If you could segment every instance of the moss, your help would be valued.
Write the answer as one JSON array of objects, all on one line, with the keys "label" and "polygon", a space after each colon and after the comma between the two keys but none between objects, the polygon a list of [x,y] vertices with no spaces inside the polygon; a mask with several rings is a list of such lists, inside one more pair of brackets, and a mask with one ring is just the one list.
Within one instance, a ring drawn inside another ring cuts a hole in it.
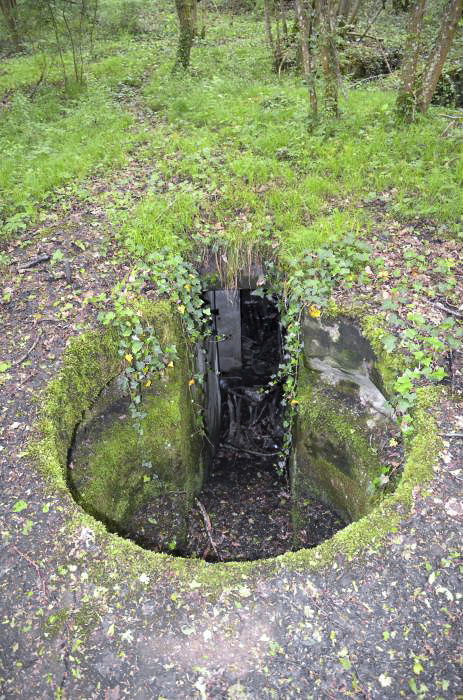
[{"label": "moss", "polygon": [[408,507],[412,504],[413,490],[417,485],[423,485],[433,477],[433,465],[437,464],[439,452],[442,448],[442,441],[439,436],[436,421],[428,409],[435,404],[440,392],[433,387],[427,387],[417,390],[418,397],[414,415],[415,434],[407,442],[406,457],[403,476],[395,492],[387,497],[375,508],[369,514],[340,531],[332,538],[312,550],[301,550],[295,553],[283,555],[280,560],[285,566],[299,568],[318,568],[329,564],[339,555],[351,558],[369,547],[378,548],[382,543],[387,535],[397,530],[401,517],[400,506]]},{"label": "moss", "polygon": [[67,609],[63,609],[49,616],[44,622],[44,631],[46,636],[53,638],[55,638],[59,636],[64,628],[68,619],[70,616],[70,611]]},{"label": "moss", "polygon": [[195,466],[186,447],[186,437],[182,434],[184,429],[179,402],[181,391],[181,381],[179,377],[172,380],[156,382],[156,391],[146,397],[141,406],[146,414],[143,421],[144,437],[140,438],[130,419],[122,423],[117,414],[105,431],[89,444],[90,457],[76,464],[75,458],[72,473],[73,482],[85,481],[83,487],[78,488],[79,499],[83,507],[99,514],[101,518],[122,524],[136,508],[149,498],[156,495],[163,485],[169,484],[174,488],[185,488],[186,481],[191,488],[194,482],[188,471]]},{"label": "moss", "polygon": [[73,623],[78,630],[80,635],[82,635],[84,639],[91,636],[95,629],[97,629],[100,622],[101,617],[96,607],[95,603],[85,603],[74,615]]},{"label": "moss", "polygon": [[364,313],[359,315],[359,319],[364,333],[371,344],[376,356],[376,368],[380,375],[387,395],[392,395],[394,392],[394,387],[397,377],[403,373],[407,366],[406,358],[403,354],[396,352],[390,353],[385,350],[383,342],[384,338],[388,333],[385,326],[384,314],[369,315]]},{"label": "moss", "polygon": [[60,490],[67,490],[66,477],[67,458],[68,452],[76,426],[83,418],[87,410],[97,398],[104,384],[121,371],[122,365],[117,353],[117,340],[114,333],[108,331],[103,334],[91,332],[72,340],[63,357],[63,366],[59,376],[49,384],[42,398],[40,427],[43,438],[33,449],[33,453],[37,456],[39,465],[45,477],[51,479]]},{"label": "moss", "polygon": [[348,521],[358,519],[370,511],[377,499],[372,481],[381,473],[381,464],[376,451],[370,444],[370,433],[363,419],[357,416],[343,405],[338,393],[318,384],[311,372],[303,370],[300,377],[298,394],[299,410],[296,444],[296,458],[293,473],[293,491],[297,501],[306,493],[314,492],[318,497],[334,506],[337,511]]}]

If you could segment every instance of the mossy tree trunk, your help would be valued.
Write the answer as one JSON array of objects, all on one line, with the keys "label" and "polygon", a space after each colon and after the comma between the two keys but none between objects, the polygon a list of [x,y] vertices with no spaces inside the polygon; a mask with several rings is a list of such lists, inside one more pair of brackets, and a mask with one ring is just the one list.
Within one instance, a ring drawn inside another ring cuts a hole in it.
[{"label": "mossy tree trunk", "polygon": [[21,45],[18,24],[18,13],[16,0],[0,0],[0,10],[4,18],[7,29],[11,39],[16,49],[19,50]]},{"label": "mossy tree trunk", "polygon": [[331,115],[337,117],[339,113],[338,104],[338,87],[339,71],[334,22],[332,0],[316,0],[316,11],[319,28],[319,32],[320,50],[324,80],[325,106],[326,112]]},{"label": "mossy tree trunk", "polygon": [[179,40],[177,58],[177,65],[181,65],[185,69],[189,68],[190,60],[191,50],[197,31],[197,0],[175,0],[176,7],[179,23]]},{"label": "mossy tree trunk", "polygon": [[304,76],[307,84],[311,113],[314,118],[317,116],[318,108],[317,96],[315,82],[315,76],[313,68],[312,52],[311,47],[311,38],[313,23],[312,15],[309,20],[302,0],[296,0],[296,10],[298,23],[300,27],[301,48]]},{"label": "mossy tree trunk", "polygon": [[407,36],[404,48],[404,55],[401,68],[401,85],[397,99],[397,109],[400,115],[408,120],[412,120],[415,112],[415,97],[417,74],[417,67],[420,49],[420,37],[422,29],[427,0],[416,0],[411,10],[408,23],[408,29]]},{"label": "mossy tree trunk", "polygon": [[413,120],[417,111],[424,113],[429,107],[460,21],[463,7],[462,0],[449,0],[442,16],[440,31],[420,78],[417,73],[420,51],[420,35],[422,30],[424,14],[426,9],[426,0],[416,0],[410,13],[408,33],[405,46],[401,72],[402,76],[402,83],[397,100],[397,108],[400,115],[409,121]]},{"label": "mossy tree trunk", "polygon": [[340,0],[337,9],[334,13],[336,16],[336,20],[339,27],[342,30],[346,29],[355,25],[359,11],[363,3],[363,0]]},{"label": "mossy tree trunk", "polygon": [[443,14],[440,32],[429,58],[422,77],[421,86],[417,99],[417,106],[419,111],[425,113],[429,107],[449,51],[451,46],[460,20],[462,16],[463,4],[462,0],[449,0],[446,8]]}]

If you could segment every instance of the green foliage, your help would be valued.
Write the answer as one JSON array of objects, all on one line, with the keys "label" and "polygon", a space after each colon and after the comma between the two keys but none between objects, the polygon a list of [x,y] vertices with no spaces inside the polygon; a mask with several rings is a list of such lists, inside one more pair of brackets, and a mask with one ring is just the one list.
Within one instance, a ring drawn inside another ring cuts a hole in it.
[{"label": "green foliage", "polygon": [[190,246],[186,235],[192,228],[197,215],[200,197],[198,193],[186,190],[163,197],[149,195],[127,216],[122,228],[122,233],[125,237],[127,248],[136,254],[142,254],[146,251],[152,252],[166,249],[180,252]]},{"label": "green foliage", "polygon": [[130,117],[112,104],[108,96],[94,89],[76,101],[61,100],[51,89],[33,103],[21,95],[15,97],[0,123],[0,149],[3,155],[0,164],[0,189],[3,193],[0,214],[5,226],[0,236],[10,237],[24,228],[28,218],[33,216],[37,208],[51,192],[69,181],[85,176],[91,168],[120,164],[133,137],[125,130],[131,121]]},{"label": "green foliage", "polygon": [[125,384],[131,398],[130,411],[134,424],[143,439],[143,421],[145,414],[140,406],[142,397],[143,387],[149,387],[154,379],[168,367],[173,365],[179,359],[178,350],[175,345],[163,347],[154,324],[145,318],[138,306],[144,287],[155,286],[157,298],[167,299],[177,314],[188,342],[194,344],[203,338],[209,331],[210,308],[206,307],[201,297],[201,282],[195,270],[180,256],[170,252],[148,254],[132,271],[128,278],[114,287],[112,297],[113,309],[99,313],[99,319],[106,325],[116,329],[119,340],[118,354],[125,363]]}]

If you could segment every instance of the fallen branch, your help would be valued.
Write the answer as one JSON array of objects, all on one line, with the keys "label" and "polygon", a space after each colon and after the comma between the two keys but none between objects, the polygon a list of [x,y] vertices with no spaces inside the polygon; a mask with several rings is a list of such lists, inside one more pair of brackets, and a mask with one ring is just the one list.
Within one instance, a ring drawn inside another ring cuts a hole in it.
[{"label": "fallen branch", "polygon": [[31,260],[30,261],[19,266],[19,269],[22,270],[28,269],[35,266],[36,265],[47,261],[51,259],[51,255],[47,254],[43,254]]},{"label": "fallen branch", "polygon": [[442,437],[454,438],[458,438],[463,439],[463,432],[453,432],[448,433],[440,433],[438,434]]},{"label": "fallen branch", "polygon": [[365,77],[367,78],[358,79],[351,81],[351,84],[355,86],[355,85],[360,84],[366,82],[370,82],[391,75],[391,71],[387,73],[381,73],[371,76]]},{"label": "fallen branch", "polygon": [[12,549],[20,556],[26,561],[34,568],[41,583],[42,589],[42,595],[45,600],[47,596],[47,591],[45,582],[40,572],[39,565],[22,552],[14,545],[11,545]]},{"label": "fallen branch", "polygon": [[65,274],[67,283],[70,284],[72,280],[71,265],[69,261],[65,261],[64,265],[65,269]]},{"label": "fallen branch", "polygon": [[363,34],[356,32],[351,31],[346,35],[354,37],[367,38],[373,39],[375,41],[379,43],[384,43],[385,39],[368,34],[365,33]]},{"label": "fallen branch", "polygon": [[279,456],[281,452],[264,452],[254,451],[243,448],[237,447],[227,442],[222,445],[226,448],[238,452],[243,452],[254,456],[263,457],[268,457]]},{"label": "fallen branch", "polygon": [[195,499],[204,521],[209,541],[218,559],[223,560],[219,553],[217,549],[216,545],[212,537],[212,528],[210,520],[206,510],[201,502],[197,497]]},{"label": "fallen branch", "polygon": [[437,308],[444,311],[449,314],[461,319],[463,319],[463,313],[460,313],[460,312],[448,307],[445,305],[438,302],[433,302],[432,305]]},{"label": "fallen branch", "polygon": [[11,364],[11,368],[19,365],[27,359],[36,346],[42,335],[42,329],[40,329],[35,340],[34,341],[32,345],[27,352],[23,354],[20,358]]}]

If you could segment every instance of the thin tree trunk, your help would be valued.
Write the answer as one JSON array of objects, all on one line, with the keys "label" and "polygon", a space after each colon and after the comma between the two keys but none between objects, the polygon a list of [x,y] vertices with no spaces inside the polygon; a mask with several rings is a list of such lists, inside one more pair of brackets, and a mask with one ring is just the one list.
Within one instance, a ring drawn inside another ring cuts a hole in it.
[{"label": "thin tree trunk", "polygon": [[316,8],[320,32],[320,49],[324,79],[325,97],[325,105],[327,112],[337,117],[339,113],[338,106],[338,78],[339,72],[334,28],[331,13],[331,4],[330,0],[316,0]]},{"label": "thin tree trunk", "polygon": [[312,62],[311,52],[309,47],[310,35],[309,24],[306,12],[302,4],[303,0],[295,0],[297,17],[300,28],[301,46],[303,69],[307,85],[309,98],[309,102],[313,116],[317,116],[318,108],[317,97]]},{"label": "thin tree trunk", "polygon": [[419,110],[424,113],[429,107],[449,51],[455,35],[462,13],[463,5],[461,0],[449,0],[448,5],[443,15],[440,32],[433,50],[429,58],[422,77],[422,86],[417,99],[417,106]]},{"label": "thin tree trunk", "polygon": [[201,31],[200,33],[201,39],[204,39],[206,36],[207,18],[208,20],[207,9],[207,2],[204,1],[202,4],[201,15]]},{"label": "thin tree trunk", "polygon": [[348,17],[350,13],[351,4],[351,0],[340,0],[339,5],[337,11],[337,16],[341,21],[341,23],[346,23]]},{"label": "thin tree trunk", "polygon": [[286,11],[285,7],[284,0],[280,0],[280,11],[282,23],[282,30],[285,41],[285,44],[287,47],[288,43],[288,31],[287,20]]},{"label": "thin tree trunk", "polygon": [[177,57],[177,64],[181,64],[186,69],[189,67],[191,50],[195,36],[196,30],[196,6],[197,0],[175,0],[179,23],[179,41]]},{"label": "thin tree trunk", "polygon": [[401,85],[397,99],[397,107],[400,113],[408,120],[412,120],[415,104],[415,92],[417,67],[420,45],[420,37],[427,0],[416,0],[409,17],[407,37],[404,48],[404,55],[401,68]]},{"label": "thin tree trunk", "polygon": [[267,40],[268,45],[272,52],[273,57],[275,52],[275,47],[273,38],[271,18],[271,13],[270,0],[264,0],[264,10],[265,24]]},{"label": "thin tree trunk", "polygon": [[68,84],[66,68],[60,39],[59,30],[52,2],[49,0],[47,0],[46,5],[47,6],[52,23],[54,31],[58,52],[59,53],[62,70],[65,86]]},{"label": "thin tree trunk", "polygon": [[16,49],[19,50],[21,45],[18,27],[17,4],[16,0],[0,0],[0,9],[3,15],[12,41]]},{"label": "thin tree trunk", "polygon": [[362,4],[362,0],[356,0],[356,2],[354,2],[348,17],[347,23],[350,25],[354,25],[356,21],[358,13]]}]

